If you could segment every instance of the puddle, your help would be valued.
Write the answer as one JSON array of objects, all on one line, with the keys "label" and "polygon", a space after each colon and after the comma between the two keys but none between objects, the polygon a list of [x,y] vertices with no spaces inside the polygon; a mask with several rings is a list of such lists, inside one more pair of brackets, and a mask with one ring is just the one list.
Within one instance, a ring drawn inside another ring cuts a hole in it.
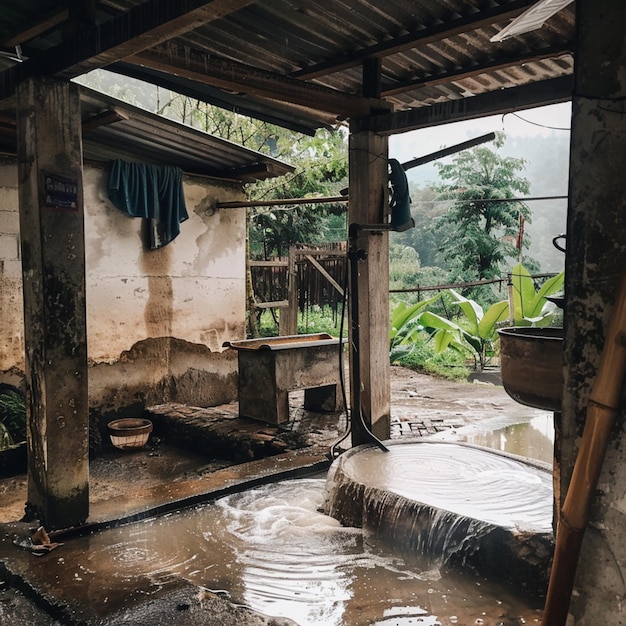
[{"label": "puddle", "polygon": [[528,409],[532,412],[525,416],[497,417],[450,431],[445,431],[429,437],[429,440],[465,442],[541,461],[552,465],[553,461],[554,433],[553,413],[543,411],[533,411]]},{"label": "puddle", "polygon": [[341,527],[337,521],[319,512],[325,496],[325,476],[280,482],[232,495],[198,508],[68,541],[61,549],[31,563],[29,576],[41,579],[61,599],[75,604],[82,602],[98,615],[136,604],[141,597],[153,595],[183,579],[208,589],[226,591],[234,602],[244,604],[267,615],[289,617],[302,626],[359,626],[457,625],[512,626],[541,623],[537,607],[496,584],[468,575],[442,572],[411,559],[390,554],[357,529]]}]

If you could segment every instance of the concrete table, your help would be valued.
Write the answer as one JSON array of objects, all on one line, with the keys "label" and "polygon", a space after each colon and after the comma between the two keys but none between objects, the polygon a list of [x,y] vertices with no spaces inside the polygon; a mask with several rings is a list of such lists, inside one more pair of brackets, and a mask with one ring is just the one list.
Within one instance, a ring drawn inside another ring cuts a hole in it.
[{"label": "concrete table", "polygon": [[340,347],[344,342],[325,333],[319,334],[287,336],[227,342],[223,344],[238,351],[238,369],[239,415],[275,424],[289,422],[289,392],[304,389],[304,409],[321,412],[342,410],[343,405],[340,384]]}]

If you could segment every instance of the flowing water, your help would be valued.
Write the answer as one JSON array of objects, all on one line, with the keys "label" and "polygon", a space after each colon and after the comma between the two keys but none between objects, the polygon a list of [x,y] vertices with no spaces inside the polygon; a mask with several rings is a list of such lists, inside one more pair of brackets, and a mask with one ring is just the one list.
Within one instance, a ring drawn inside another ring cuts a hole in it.
[{"label": "flowing water", "polygon": [[55,570],[57,596],[82,597],[95,612],[131,606],[139,599],[167,588],[181,578],[208,589],[227,591],[231,599],[269,615],[289,617],[302,626],[436,626],[511,626],[539,623],[539,613],[531,603],[513,595],[500,586],[474,576],[442,572],[436,567],[426,566],[414,558],[392,555],[357,529],[341,527],[337,521],[319,512],[325,496],[325,477],[286,481],[253,489],[189,510],[67,541],[61,551],[33,563],[33,567],[41,567],[49,578],[51,567]]},{"label": "flowing water", "polygon": [[517,416],[505,416],[491,419],[450,431],[444,431],[431,437],[430,440],[449,441],[461,441],[545,462],[551,465],[553,463],[554,435],[553,413],[534,409],[528,409],[527,415],[523,417]]},{"label": "flowing water", "polygon": [[[302,626],[514,626],[541,623],[540,602],[486,578],[441,567],[441,563],[408,552],[392,552],[371,533],[340,525],[338,521],[320,512],[326,500],[326,475],[275,483],[234,494],[195,508],[69,540],[59,551],[31,562],[31,576],[52,582],[51,591],[62,601],[79,599],[104,620],[109,612],[134,606],[137,602],[185,581],[215,591],[223,590],[233,602],[243,604],[267,615],[288,617]],[[495,495],[494,505],[487,507],[491,522],[545,529],[548,520],[549,482],[514,465],[493,465],[492,457],[468,459],[474,454],[469,447],[461,454],[467,459],[409,461],[401,452],[385,456],[386,466],[365,457],[362,470],[372,481],[401,490],[413,489],[416,476],[423,482],[418,489],[432,491],[436,506],[449,506],[446,486],[456,482],[463,506],[473,507],[478,492]],[[487,435],[496,448],[511,439],[512,424],[503,423],[482,431],[451,433],[460,440]],[[507,485],[518,485],[531,503],[507,506]],[[376,448],[367,454],[382,455]],[[541,511],[533,510],[533,498]]]},{"label": "flowing water", "polygon": [[417,501],[432,508],[445,511],[500,527],[527,532],[551,533],[552,529],[552,477],[547,468],[535,466],[504,455],[471,446],[427,441],[412,443],[391,443],[386,453],[375,447],[357,451],[348,451],[338,462],[340,469],[330,481],[336,483],[346,480],[366,485],[368,489],[392,493],[411,501]]}]

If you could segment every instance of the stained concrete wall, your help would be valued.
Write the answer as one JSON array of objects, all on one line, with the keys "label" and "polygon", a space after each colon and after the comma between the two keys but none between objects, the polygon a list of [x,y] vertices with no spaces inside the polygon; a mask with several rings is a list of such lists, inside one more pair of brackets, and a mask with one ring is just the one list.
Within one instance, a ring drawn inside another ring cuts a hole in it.
[{"label": "stained concrete wall", "polygon": [[[181,225],[181,233],[170,245],[156,251],[146,250],[143,220],[129,217],[114,207],[107,197],[106,188],[108,170],[105,166],[87,165],[84,170],[85,224],[89,376],[89,402],[92,412],[123,414],[150,404],[174,400],[207,407],[236,399],[236,355],[221,348],[223,341],[243,339],[245,330],[245,209],[213,210],[214,202],[243,199],[241,185],[188,176],[184,177],[184,189],[189,219]],[[22,384],[24,367],[22,280],[19,244],[19,215],[16,166],[12,159],[6,158],[0,162],[0,382]]]},{"label": "stained concrete wall", "polygon": [[17,168],[13,159],[1,158],[0,163],[0,371],[3,372],[0,381],[19,386],[23,384],[24,376],[24,336],[21,259],[20,255]]},{"label": "stained concrete wall", "polygon": [[[624,35],[626,4],[613,0],[577,0],[577,33],[570,169],[570,196],[567,228],[565,336],[565,381],[562,422],[559,426],[557,445],[560,473],[559,495],[562,501],[567,492],[587,413],[589,394],[593,388],[608,325],[614,310],[617,289],[626,267],[626,122],[624,107],[626,95],[626,42]],[[568,626],[626,625],[626,397],[623,390],[622,400],[605,457],[598,485],[593,495],[571,602]]]}]

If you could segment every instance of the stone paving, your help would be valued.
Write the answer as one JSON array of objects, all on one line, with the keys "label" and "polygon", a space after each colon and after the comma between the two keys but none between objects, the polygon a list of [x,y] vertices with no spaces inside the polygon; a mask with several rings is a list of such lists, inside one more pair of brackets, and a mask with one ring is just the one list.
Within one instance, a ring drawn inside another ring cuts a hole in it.
[{"label": "stone paving", "polygon": [[[303,409],[303,396],[290,393],[290,421],[280,426],[239,418],[237,402],[207,409],[174,404],[150,407],[147,415],[155,425],[151,446],[132,455],[113,450],[92,462],[93,494],[93,517],[94,521],[142,517],[162,508],[166,499],[170,506],[204,497],[211,492],[219,493],[227,486],[270,479],[278,472],[299,472],[303,467],[320,471],[329,466],[331,447],[346,433],[347,421],[345,413],[314,413]],[[391,439],[425,437],[511,413],[516,405],[499,386],[460,384],[435,379],[400,368],[392,368]],[[8,552],[0,558],[0,623],[34,626],[53,626],[76,623],[67,617],[72,612],[59,599],[55,614],[64,616],[58,621],[38,609],[29,598],[22,597],[13,582],[20,581],[39,602],[40,595],[31,585],[29,570],[34,560],[28,552],[12,550],[10,538],[21,525],[5,524],[5,537],[0,539],[0,549]],[[212,606],[202,615],[189,611],[191,622],[181,620],[183,616],[166,613],[183,605],[165,597],[158,606],[146,606],[144,614],[119,613],[106,623],[160,623],[158,616],[174,623],[250,626],[268,624],[262,616],[235,614],[237,606]],[[24,476],[3,481],[16,495],[18,507],[23,505],[26,486]],[[196,588],[182,590],[185,602],[194,607]],[[104,623],[94,616],[80,623],[100,626]],[[1,491],[4,510],[9,493]],[[134,508],[128,508],[128,501],[134,501]],[[341,445],[349,448],[349,439]]]},{"label": "stone paving", "polygon": [[[317,413],[302,409],[301,394],[295,394],[290,400],[290,421],[279,425],[267,424],[238,416],[237,403],[216,407],[202,408],[173,403],[168,403],[149,407],[144,415],[154,423],[155,433],[166,433],[169,441],[186,449],[238,463],[264,458],[313,445],[331,445],[346,429],[346,413]],[[416,418],[393,416],[390,422],[390,439],[423,437],[461,426],[463,421],[432,417]]]}]

